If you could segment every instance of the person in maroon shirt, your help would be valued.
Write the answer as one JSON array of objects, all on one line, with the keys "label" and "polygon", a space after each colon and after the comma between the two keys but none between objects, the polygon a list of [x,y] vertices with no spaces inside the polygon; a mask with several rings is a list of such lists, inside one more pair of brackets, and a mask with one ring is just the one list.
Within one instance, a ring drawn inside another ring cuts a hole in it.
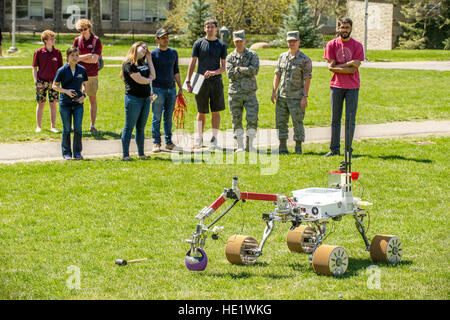
[{"label": "person in maroon shirt", "polygon": [[77,21],[75,28],[82,34],[75,38],[73,44],[74,47],[78,47],[80,51],[79,62],[87,71],[88,77],[88,82],[86,88],[86,93],[89,97],[90,105],[90,117],[91,121],[90,130],[92,133],[96,133],[95,123],[97,114],[97,100],[96,96],[98,89],[98,67],[99,57],[101,56],[102,46],[100,39],[92,33],[92,23],[87,19],[81,19]]},{"label": "person in maroon shirt", "polygon": [[60,51],[54,47],[55,41],[55,33],[50,30],[45,30],[41,35],[41,39],[44,43],[44,46],[35,51],[33,61],[33,76],[36,87],[36,99],[37,103],[36,112],[36,119],[37,123],[36,132],[41,132],[43,112],[46,102],[47,91],[50,109],[51,123],[51,127],[50,132],[59,133],[55,126],[57,111],[56,104],[58,100],[58,92],[52,89],[52,84],[57,71],[63,64],[62,55]]}]

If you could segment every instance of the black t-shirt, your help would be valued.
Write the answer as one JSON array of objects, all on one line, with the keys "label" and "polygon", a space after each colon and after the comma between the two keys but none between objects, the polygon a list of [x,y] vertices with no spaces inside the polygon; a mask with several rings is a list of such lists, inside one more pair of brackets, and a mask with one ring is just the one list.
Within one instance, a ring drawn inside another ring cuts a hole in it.
[{"label": "black t-shirt", "polygon": [[[198,66],[197,73],[202,74],[202,75],[208,70],[212,71],[221,68],[220,59],[226,59],[227,53],[227,45],[219,39],[212,41],[208,40],[205,38],[201,38],[194,43],[192,51],[192,57],[198,57]],[[220,75],[216,77],[222,77]]]},{"label": "black t-shirt", "polygon": [[143,77],[148,78],[150,74],[150,70],[149,67],[145,61],[141,59],[142,60],[138,60],[138,64],[137,66],[128,61],[122,66],[123,77],[125,85],[125,89],[126,93],[140,98],[148,98],[151,94],[150,84],[140,84],[136,82],[131,78],[130,74],[139,72]]}]

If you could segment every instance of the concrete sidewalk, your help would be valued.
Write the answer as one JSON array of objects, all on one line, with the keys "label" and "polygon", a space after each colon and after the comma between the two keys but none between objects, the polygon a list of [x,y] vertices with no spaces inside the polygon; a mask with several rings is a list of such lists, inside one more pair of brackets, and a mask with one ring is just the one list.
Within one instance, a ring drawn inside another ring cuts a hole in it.
[{"label": "concrete sidewalk", "polygon": [[[450,71],[450,61],[406,61],[404,62],[364,62],[361,64],[361,68],[390,69],[424,70],[445,71]],[[111,61],[123,61],[124,57],[104,57],[105,63],[105,67],[121,67],[121,64],[107,64],[108,60]],[[260,66],[276,66],[277,61],[271,60],[260,60]],[[0,66],[0,70],[5,69],[31,69],[31,66]],[[179,58],[179,65],[189,65],[189,58]],[[327,66],[326,62],[312,62],[313,67],[325,67]]]},{"label": "concrete sidewalk", "polygon": [[[441,121],[405,122],[398,122],[381,124],[361,125],[357,125],[355,135],[355,139],[379,138],[391,138],[409,136],[444,135],[450,135],[450,120],[445,120]],[[60,141],[56,142],[25,143],[15,144],[0,144],[0,163],[9,163],[35,161],[41,161],[62,160]],[[121,140],[83,140],[83,155],[85,159],[101,157],[122,156],[122,150]],[[330,127],[318,127],[314,128],[306,128],[306,139],[305,143],[314,143],[329,142],[331,133]],[[277,132],[271,129],[259,129],[256,141],[257,146],[260,148],[278,145]],[[228,151],[232,151],[235,147],[235,141],[231,130],[219,132],[218,141],[218,145]],[[194,138],[192,135],[182,134],[175,132],[173,137],[174,143],[183,148],[183,150],[190,152]],[[145,144],[145,150],[146,154],[151,154],[152,144],[152,139],[146,139]],[[204,144],[209,146],[209,141],[211,136],[211,132],[206,132],[204,136]],[[130,154],[136,154],[136,146],[133,140],[130,147]],[[291,127],[289,145],[295,143],[292,139],[293,133]]]}]

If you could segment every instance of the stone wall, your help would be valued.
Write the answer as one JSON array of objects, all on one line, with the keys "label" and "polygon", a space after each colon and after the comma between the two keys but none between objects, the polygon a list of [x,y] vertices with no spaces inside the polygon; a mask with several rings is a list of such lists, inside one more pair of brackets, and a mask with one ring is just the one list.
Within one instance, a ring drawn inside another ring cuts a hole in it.
[{"label": "stone wall", "polygon": [[[393,29],[394,25],[394,9],[392,4],[388,3],[377,3],[369,2],[368,9],[368,25],[367,50],[388,50],[392,49],[395,42]],[[347,9],[348,11],[348,16],[353,20],[352,37],[354,38],[362,43],[364,42],[364,27],[365,5],[364,1],[349,1]]]}]

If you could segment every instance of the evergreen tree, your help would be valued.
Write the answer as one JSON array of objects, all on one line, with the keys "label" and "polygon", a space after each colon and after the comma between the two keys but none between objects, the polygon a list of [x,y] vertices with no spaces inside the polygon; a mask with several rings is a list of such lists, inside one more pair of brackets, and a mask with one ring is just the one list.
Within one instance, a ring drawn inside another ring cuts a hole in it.
[{"label": "evergreen tree", "polygon": [[450,1],[434,0],[411,0],[407,1],[398,1],[403,4],[401,12],[406,18],[406,22],[398,22],[402,28],[403,33],[399,40],[399,47],[405,49],[422,49],[426,48],[433,49],[440,49],[444,47],[445,43],[445,39],[448,39],[450,35]]},{"label": "evergreen tree", "polygon": [[321,43],[322,38],[318,31],[320,27],[315,25],[314,21],[314,17],[312,11],[309,7],[306,0],[296,0],[289,6],[289,13],[283,15],[283,21],[282,26],[279,31],[279,37],[285,40],[287,31],[299,31],[302,47],[318,47]]},{"label": "evergreen tree", "polygon": [[191,0],[191,6],[187,9],[183,18],[187,25],[183,29],[184,36],[183,37],[183,43],[187,46],[192,46],[195,41],[201,37],[205,36],[204,27],[204,21],[211,17],[210,10],[210,3],[206,2],[206,0]]}]

